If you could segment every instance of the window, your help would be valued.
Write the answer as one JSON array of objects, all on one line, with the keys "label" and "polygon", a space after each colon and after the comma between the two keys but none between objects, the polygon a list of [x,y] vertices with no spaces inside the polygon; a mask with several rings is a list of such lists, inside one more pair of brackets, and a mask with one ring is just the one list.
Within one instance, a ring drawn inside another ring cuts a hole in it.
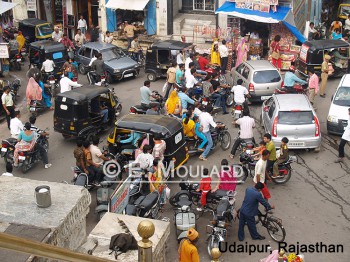
[{"label": "window", "polygon": [[236,72],[240,74],[241,76],[243,72],[245,66],[243,62],[242,64],[241,64],[237,67]]},{"label": "window", "polygon": [[119,48],[112,48],[110,49],[106,49],[101,51],[102,57],[104,60],[108,61],[114,59],[118,59],[125,56],[125,53]]},{"label": "window", "polygon": [[40,36],[45,36],[49,35],[54,31],[52,25],[50,24],[44,24],[37,27],[37,35]]},{"label": "window", "polygon": [[57,53],[53,53],[52,56],[53,60],[55,60],[63,58],[63,53],[61,52],[55,52]]},{"label": "window", "polygon": [[214,0],[194,0],[193,5],[193,9],[196,10],[210,11],[214,11]]},{"label": "window", "polygon": [[83,54],[82,55],[90,59],[91,57],[92,50],[93,49],[89,48],[86,47]]},{"label": "window", "polygon": [[273,102],[270,107],[268,113],[269,118],[272,118],[275,110],[275,103]]},{"label": "window", "polygon": [[341,86],[338,90],[334,97],[333,103],[336,105],[349,107],[350,105],[350,87]]},{"label": "window", "polygon": [[314,117],[312,111],[280,111],[278,117],[278,122],[279,124],[292,125],[298,125],[313,124],[314,122]]},{"label": "window", "polygon": [[245,79],[249,79],[248,78],[250,71],[248,67],[245,67],[243,71],[242,75]]},{"label": "window", "polygon": [[281,76],[279,74],[277,70],[266,70],[262,71],[258,71],[254,72],[253,78],[253,82],[258,83],[256,84],[265,83],[275,83],[280,81],[281,80]]}]

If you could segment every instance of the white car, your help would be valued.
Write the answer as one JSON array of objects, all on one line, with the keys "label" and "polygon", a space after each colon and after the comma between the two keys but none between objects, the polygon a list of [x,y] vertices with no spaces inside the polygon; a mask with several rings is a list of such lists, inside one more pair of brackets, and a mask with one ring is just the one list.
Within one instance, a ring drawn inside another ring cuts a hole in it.
[{"label": "white car", "polygon": [[332,98],[332,99],[327,119],[327,129],[328,133],[339,135],[342,135],[348,123],[349,116],[348,109],[350,106],[350,74],[345,74],[342,78],[336,91]]}]

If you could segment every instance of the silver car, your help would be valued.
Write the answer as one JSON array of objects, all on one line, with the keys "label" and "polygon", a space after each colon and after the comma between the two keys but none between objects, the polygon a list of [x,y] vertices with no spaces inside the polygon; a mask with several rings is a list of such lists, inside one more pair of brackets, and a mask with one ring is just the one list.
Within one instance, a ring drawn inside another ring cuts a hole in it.
[{"label": "silver car", "polygon": [[278,70],[268,61],[262,60],[250,61],[252,60],[241,63],[238,67],[231,70],[232,83],[236,86],[238,78],[243,80],[243,84],[248,90],[251,96],[250,101],[263,101],[271,97],[277,87],[282,87],[283,83],[282,78]]},{"label": "silver car", "polygon": [[316,114],[306,95],[300,94],[277,94],[279,95],[274,95],[263,103],[261,114],[261,124],[264,128],[266,132],[271,134],[274,143],[276,147],[280,148],[281,139],[286,136],[289,140],[288,147],[291,149],[310,149],[319,148],[321,144],[321,137],[320,124]]}]

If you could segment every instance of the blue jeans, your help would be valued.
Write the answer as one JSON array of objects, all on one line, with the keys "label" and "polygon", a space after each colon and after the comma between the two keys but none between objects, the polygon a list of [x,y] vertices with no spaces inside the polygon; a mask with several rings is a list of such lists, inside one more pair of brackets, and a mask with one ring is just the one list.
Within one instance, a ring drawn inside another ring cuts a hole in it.
[{"label": "blue jeans", "polygon": [[101,122],[106,123],[108,122],[108,109],[104,109],[99,112],[103,115],[103,121]]},{"label": "blue jeans", "polygon": [[86,29],[87,28],[83,27],[78,28],[80,29],[82,34],[85,34],[86,30]]},{"label": "blue jeans", "polygon": [[208,142],[206,137],[205,136],[201,131],[200,133],[196,133],[197,137],[202,140],[202,142],[199,146],[198,149],[202,149],[207,142]]},{"label": "blue jeans", "polygon": [[245,237],[244,234],[244,228],[246,222],[252,239],[256,239],[260,236],[257,231],[255,220],[255,217],[253,216],[248,216],[241,212],[240,215],[239,224],[238,235],[238,239],[241,241],[243,241]]},{"label": "blue jeans", "polygon": [[208,143],[205,149],[205,150],[202,155],[205,159],[206,158],[210,151],[213,145],[212,137],[211,136],[211,132],[209,131],[205,133],[203,133],[206,138],[208,141]]},{"label": "blue jeans", "polygon": [[215,99],[215,102],[214,107],[221,107],[221,105],[222,101],[221,103],[222,98],[221,98],[222,96],[218,93],[214,92],[211,96]]}]

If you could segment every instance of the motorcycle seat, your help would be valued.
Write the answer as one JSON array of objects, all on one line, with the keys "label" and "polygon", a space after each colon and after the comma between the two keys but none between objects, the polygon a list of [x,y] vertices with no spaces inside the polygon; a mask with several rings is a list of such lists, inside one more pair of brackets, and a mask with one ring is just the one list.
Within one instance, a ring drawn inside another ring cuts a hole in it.
[{"label": "motorcycle seat", "polygon": [[136,202],[135,200],[134,204],[136,206],[140,205],[145,198],[146,196],[141,195],[137,200],[136,198]]},{"label": "motorcycle seat", "polygon": [[159,193],[156,191],[154,191],[146,196],[142,202],[140,203],[139,207],[142,209],[146,210],[150,210],[154,204],[158,201]]},{"label": "motorcycle seat", "polygon": [[221,198],[225,196],[227,196],[229,191],[225,190],[222,190],[220,189],[211,194],[216,198]]},{"label": "motorcycle seat", "polygon": [[3,142],[6,142],[11,145],[15,145],[17,143],[17,139],[13,138],[7,138],[9,139],[4,139]]},{"label": "motorcycle seat", "polygon": [[136,216],[136,210],[137,210],[136,206],[129,204],[128,204],[125,209],[126,214],[129,215]]},{"label": "motorcycle seat", "polygon": [[177,203],[178,205],[182,207],[183,206],[190,206],[192,205],[192,201],[188,200],[190,199],[184,198],[180,198],[178,202]]},{"label": "motorcycle seat", "polygon": [[221,199],[217,207],[217,214],[218,218],[220,216],[224,216],[225,212],[229,209],[230,205],[229,201],[227,200],[229,199]]}]

